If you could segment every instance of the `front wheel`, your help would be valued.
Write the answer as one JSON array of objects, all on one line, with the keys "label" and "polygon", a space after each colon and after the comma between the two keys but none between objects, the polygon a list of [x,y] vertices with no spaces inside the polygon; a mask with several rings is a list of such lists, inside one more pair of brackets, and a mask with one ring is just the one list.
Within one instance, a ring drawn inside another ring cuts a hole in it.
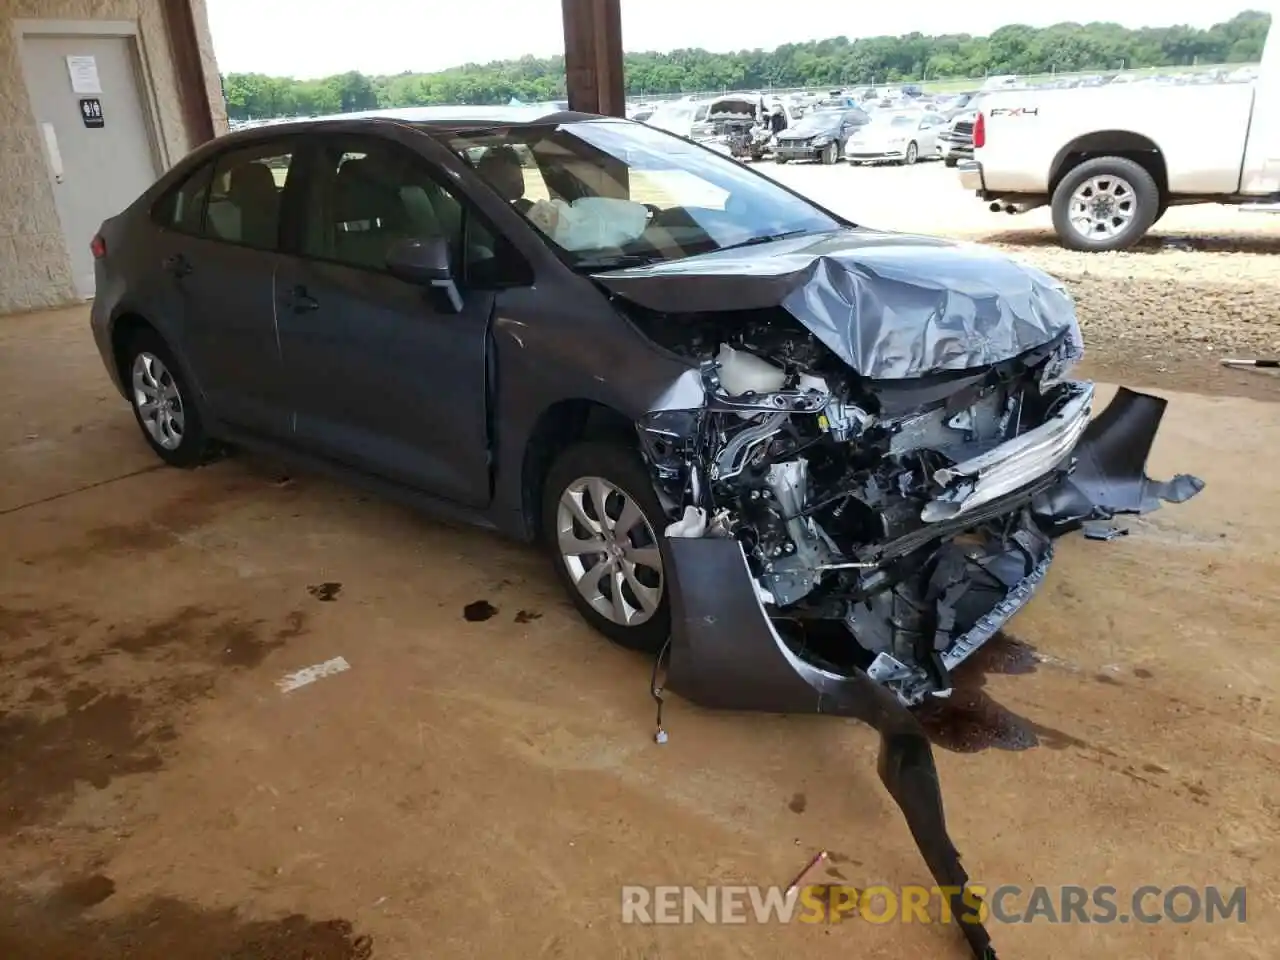
[{"label": "front wheel", "polygon": [[168,346],[158,334],[149,329],[135,333],[126,346],[124,372],[134,415],[146,441],[160,458],[173,467],[194,467],[203,462],[210,446],[191,388]]},{"label": "front wheel", "polygon": [[833,142],[822,149],[820,156],[820,160],[823,165],[832,165],[836,163],[838,158],[838,146]]},{"label": "front wheel", "polygon": [[557,573],[576,608],[591,626],[622,647],[656,654],[670,635],[670,617],[661,534],[667,522],[645,465],[634,450],[617,442],[586,442],[571,447],[560,455],[550,469],[544,485],[541,512],[543,537]]},{"label": "front wheel", "polygon": [[918,159],[918,147],[916,142],[912,141],[907,146],[903,161],[905,165],[914,165]]},{"label": "front wheel", "polygon": [[1064,246],[1080,251],[1099,252],[1126,249],[1136,243],[1149,229],[1159,214],[1161,201],[1159,190],[1151,174],[1139,164],[1126,158],[1110,156],[1094,158],[1078,165],[1067,173],[1055,188],[1051,202],[1054,227]]}]

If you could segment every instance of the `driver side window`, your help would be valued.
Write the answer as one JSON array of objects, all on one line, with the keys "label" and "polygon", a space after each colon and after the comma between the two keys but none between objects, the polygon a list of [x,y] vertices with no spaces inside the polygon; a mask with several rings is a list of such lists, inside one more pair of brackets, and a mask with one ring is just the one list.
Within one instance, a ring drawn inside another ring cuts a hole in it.
[{"label": "driver side window", "polygon": [[515,283],[514,250],[471,213],[467,205],[432,176],[425,161],[400,145],[373,137],[331,137],[320,144],[311,186],[302,250],[305,256],[384,273],[388,255],[395,244],[406,239],[445,238],[459,278],[477,285]]}]

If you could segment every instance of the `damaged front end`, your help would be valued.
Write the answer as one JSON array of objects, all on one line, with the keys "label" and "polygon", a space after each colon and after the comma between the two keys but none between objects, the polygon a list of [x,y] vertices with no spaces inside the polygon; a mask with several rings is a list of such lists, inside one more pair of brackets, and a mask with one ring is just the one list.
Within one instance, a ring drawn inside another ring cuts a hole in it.
[{"label": "damaged front end", "polygon": [[[711,275],[698,289],[678,281],[699,271],[677,269],[651,288],[635,273],[608,278],[616,303],[651,339],[690,358],[694,367],[637,423],[641,449],[671,520],[666,532],[673,625],[666,687],[708,707],[788,713],[813,712],[861,718],[882,732],[880,775],[900,806],[939,886],[964,890],[967,879],[946,831],[931,749],[910,708],[952,690],[951,674],[1033,597],[1052,560],[1054,538],[1085,523],[1191,497],[1203,484],[1188,476],[1161,485],[1144,476],[1146,460],[1165,402],[1125,390],[1096,418],[1094,384],[1067,378],[1083,349],[1070,298],[1047,278],[1001,259],[995,268],[1025,293],[1017,303],[953,269],[973,256],[931,261],[932,277],[908,276],[923,258],[900,248],[892,259],[862,249],[817,256],[797,249],[795,270],[749,262],[728,302],[749,303],[744,310],[709,309],[706,297],[729,292],[726,275]],[[976,956],[993,956],[985,930],[977,923],[962,926]]]},{"label": "damaged front end", "polygon": [[[749,327],[698,367],[703,402],[698,408],[655,411],[640,423],[641,447],[674,519],[666,533],[677,569],[687,540],[729,540],[742,559],[734,573],[751,585],[751,614],[794,658],[840,675],[865,674],[908,706],[951,692],[951,673],[1033,596],[1053,557],[1053,537],[1080,523],[1195,492],[1189,479],[1170,488],[1154,487],[1141,470],[1163,408],[1127,391],[1117,397],[1114,410],[1093,421],[1094,385],[1056,377],[1076,348],[1068,335],[977,373],[883,384],[842,371],[801,334],[783,327],[783,342],[763,347],[761,337],[780,335]],[[703,669],[700,658],[679,655],[695,638],[677,619],[670,686],[700,703],[727,682],[720,668]],[[1082,468],[1091,481],[1081,487],[1074,472]],[[736,695],[749,702],[752,692],[737,685]]]}]

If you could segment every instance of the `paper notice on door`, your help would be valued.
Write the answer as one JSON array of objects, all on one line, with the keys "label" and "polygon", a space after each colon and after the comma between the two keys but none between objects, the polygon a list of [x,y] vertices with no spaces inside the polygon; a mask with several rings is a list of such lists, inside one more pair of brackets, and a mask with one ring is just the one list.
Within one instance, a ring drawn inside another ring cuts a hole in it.
[{"label": "paper notice on door", "polygon": [[80,94],[97,94],[102,92],[100,80],[95,57],[90,55],[68,55],[66,60],[73,92]]}]

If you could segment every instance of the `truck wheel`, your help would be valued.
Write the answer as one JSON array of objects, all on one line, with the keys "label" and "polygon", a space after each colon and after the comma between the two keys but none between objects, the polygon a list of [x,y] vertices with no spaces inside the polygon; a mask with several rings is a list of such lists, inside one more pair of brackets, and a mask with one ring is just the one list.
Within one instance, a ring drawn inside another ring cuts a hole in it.
[{"label": "truck wheel", "polygon": [[1098,252],[1128,249],[1146,233],[1157,217],[1161,202],[1158,187],[1148,171],[1133,160],[1112,156],[1091,159],[1072,169],[1059,183],[1052,196],[1053,226],[1064,246],[1081,251]]},{"label": "truck wheel", "polygon": [[953,156],[946,156],[944,159],[944,165],[948,168],[953,168],[957,166],[958,162],[958,158]]},{"label": "truck wheel", "polygon": [[820,155],[820,160],[823,165],[831,165],[835,164],[838,158],[838,146],[833,142],[824,147]]}]

